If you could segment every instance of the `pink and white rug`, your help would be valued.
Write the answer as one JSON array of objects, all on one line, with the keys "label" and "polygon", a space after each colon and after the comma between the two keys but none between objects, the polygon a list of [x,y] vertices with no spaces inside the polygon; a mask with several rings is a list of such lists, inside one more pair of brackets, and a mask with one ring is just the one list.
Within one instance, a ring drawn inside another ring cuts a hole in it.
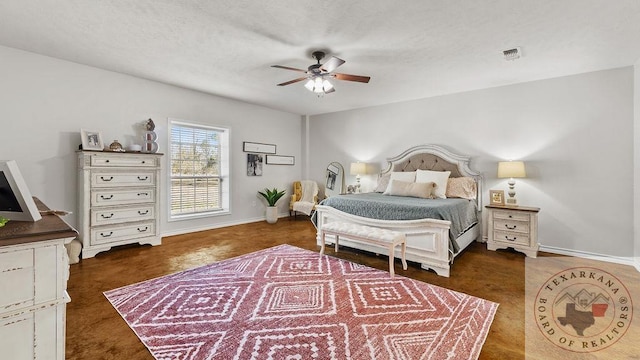
[{"label": "pink and white rug", "polygon": [[392,278],[386,272],[287,245],[282,245],[205,266],[105,292],[106,296],[156,359],[448,359],[477,359],[498,306],[493,302],[399,276]]}]

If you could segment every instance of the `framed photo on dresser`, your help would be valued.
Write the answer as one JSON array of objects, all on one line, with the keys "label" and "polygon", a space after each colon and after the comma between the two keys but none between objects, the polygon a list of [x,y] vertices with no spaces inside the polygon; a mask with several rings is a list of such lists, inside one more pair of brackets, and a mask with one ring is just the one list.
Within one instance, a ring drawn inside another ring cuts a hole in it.
[{"label": "framed photo on dresser", "polygon": [[82,149],[85,150],[104,151],[104,143],[100,132],[81,129]]},{"label": "framed photo on dresser", "polygon": [[504,191],[502,190],[490,190],[490,204],[493,205],[505,205],[504,195]]},{"label": "framed photo on dresser", "polygon": [[41,219],[41,215],[23,178],[18,168],[16,161],[10,160],[8,161],[0,161],[0,216],[4,217],[11,220],[20,221],[27,221],[34,222]]}]

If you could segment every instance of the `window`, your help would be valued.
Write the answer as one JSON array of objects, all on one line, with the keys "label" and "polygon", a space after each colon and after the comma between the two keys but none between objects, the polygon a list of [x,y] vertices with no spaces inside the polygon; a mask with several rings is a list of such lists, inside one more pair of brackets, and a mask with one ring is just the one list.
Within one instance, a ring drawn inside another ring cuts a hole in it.
[{"label": "window", "polygon": [[214,215],[228,212],[228,145],[229,129],[192,124],[180,121],[170,120],[170,211],[169,218],[173,220],[178,219]]}]

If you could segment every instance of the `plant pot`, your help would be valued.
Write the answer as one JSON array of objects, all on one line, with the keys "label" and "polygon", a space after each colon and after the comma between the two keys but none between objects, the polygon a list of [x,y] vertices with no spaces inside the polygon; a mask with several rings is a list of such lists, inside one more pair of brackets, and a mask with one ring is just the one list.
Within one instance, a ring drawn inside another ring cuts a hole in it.
[{"label": "plant pot", "polygon": [[278,208],[275,206],[268,206],[266,209],[266,221],[271,224],[273,224],[277,222],[278,218]]}]

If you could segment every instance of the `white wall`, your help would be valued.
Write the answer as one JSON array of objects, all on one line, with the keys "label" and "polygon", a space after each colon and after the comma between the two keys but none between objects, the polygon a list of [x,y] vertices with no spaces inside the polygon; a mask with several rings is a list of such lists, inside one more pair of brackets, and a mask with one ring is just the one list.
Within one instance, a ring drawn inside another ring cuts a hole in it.
[{"label": "white wall", "polygon": [[[566,249],[622,257],[633,253],[633,67],[617,69],[430,98],[356,110],[313,116],[310,122],[310,177],[322,183],[326,165],[332,161],[341,161],[347,170],[350,162],[359,160],[374,164],[379,168],[386,165],[385,158],[393,156],[414,145],[433,143],[443,145],[456,152],[473,156],[472,167],[485,175],[484,202],[490,189],[507,189],[506,179],[496,179],[497,161],[516,158],[526,162],[528,177],[517,181],[516,188],[520,204],[540,207],[539,224],[539,242],[548,248]],[[368,176],[362,179],[365,187],[372,188],[376,176]],[[349,176],[346,184],[354,183],[354,178]]]},{"label": "white wall", "polygon": [[[301,126],[300,116],[176,87],[0,46],[0,159],[16,159],[33,195],[38,197],[52,208],[69,210],[77,213],[77,197],[75,151],[81,142],[79,132],[83,128],[102,132],[106,145],[116,138],[126,145],[138,140],[135,136],[138,125],[150,117],[154,120],[159,138],[160,152],[167,153],[167,118],[177,118],[205,124],[231,127],[231,160],[232,190],[230,215],[189,221],[167,222],[167,201],[162,202],[162,231],[164,235],[264,219],[264,209],[255,192],[269,186],[290,189],[292,181],[300,178]],[[246,174],[246,154],[242,152],[242,141],[250,141],[276,144],[278,153],[296,156],[296,166],[264,165],[264,176],[249,178]],[[162,199],[166,199],[167,169],[165,155]],[[282,213],[288,211],[288,200],[279,202]],[[77,223],[74,215],[66,219],[72,226]]]}]

